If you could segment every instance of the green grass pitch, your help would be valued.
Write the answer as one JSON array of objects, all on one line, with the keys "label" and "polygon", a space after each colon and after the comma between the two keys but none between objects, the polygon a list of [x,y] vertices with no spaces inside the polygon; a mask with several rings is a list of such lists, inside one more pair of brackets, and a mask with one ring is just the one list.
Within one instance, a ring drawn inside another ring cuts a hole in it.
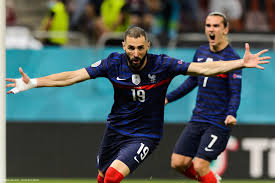
[{"label": "green grass pitch", "polygon": [[[17,179],[7,179],[6,183],[7,182],[12,183],[10,182],[19,183],[63,183],[96,183],[98,182],[94,179],[21,179],[15,178]],[[164,179],[150,179],[152,180],[146,179],[126,179],[121,182],[130,183],[197,183],[199,182],[182,179],[177,179],[171,180],[173,179],[168,180]],[[275,183],[275,180],[225,180],[221,182],[224,183]]]}]

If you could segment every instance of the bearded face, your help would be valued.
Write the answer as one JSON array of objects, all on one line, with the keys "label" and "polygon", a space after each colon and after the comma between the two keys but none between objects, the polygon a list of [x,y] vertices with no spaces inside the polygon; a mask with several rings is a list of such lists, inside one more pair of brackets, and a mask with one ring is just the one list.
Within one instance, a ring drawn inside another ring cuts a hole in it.
[{"label": "bearded face", "polygon": [[146,64],[147,60],[147,52],[150,46],[150,44],[146,39],[145,41],[145,37],[141,36],[137,38],[129,37],[126,38],[125,42],[123,42],[123,47],[127,56],[128,64],[130,68],[133,72],[138,72],[143,69]]},{"label": "bearded face", "polygon": [[145,61],[145,60],[147,57],[147,51],[146,53],[142,58],[138,57],[129,58],[131,57],[127,54],[126,50],[125,52],[127,56],[128,64],[131,69],[132,70],[136,72],[141,70],[143,68]]}]

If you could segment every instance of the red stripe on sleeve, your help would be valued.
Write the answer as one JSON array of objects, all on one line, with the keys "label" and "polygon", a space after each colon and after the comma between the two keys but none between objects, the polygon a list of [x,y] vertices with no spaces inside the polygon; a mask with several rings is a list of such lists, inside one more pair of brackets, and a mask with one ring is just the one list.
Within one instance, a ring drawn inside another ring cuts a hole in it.
[{"label": "red stripe on sleeve", "polygon": [[220,75],[216,75],[216,77],[227,78],[228,78],[228,75],[226,74],[218,74]]}]

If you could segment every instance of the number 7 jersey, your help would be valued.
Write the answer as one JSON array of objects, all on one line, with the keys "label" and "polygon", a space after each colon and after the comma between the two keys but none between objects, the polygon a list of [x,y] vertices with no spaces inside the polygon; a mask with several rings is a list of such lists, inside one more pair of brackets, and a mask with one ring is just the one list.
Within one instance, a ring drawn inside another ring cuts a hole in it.
[{"label": "number 7 jersey", "polygon": [[151,54],[147,54],[147,62],[145,67],[140,72],[136,73],[132,72],[128,66],[126,54],[112,53],[105,59],[99,61],[85,68],[92,79],[99,77],[107,77],[112,84],[114,89],[114,103],[111,111],[108,117],[107,121],[110,128],[124,135],[137,136],[153,138],[161,138],[162,136],[164,116],[164,104],[168,86],[173,78],[178,75],[181,74],[185,75],[190,64],[178,59],[173,58],[163,54],[159,55]]}]

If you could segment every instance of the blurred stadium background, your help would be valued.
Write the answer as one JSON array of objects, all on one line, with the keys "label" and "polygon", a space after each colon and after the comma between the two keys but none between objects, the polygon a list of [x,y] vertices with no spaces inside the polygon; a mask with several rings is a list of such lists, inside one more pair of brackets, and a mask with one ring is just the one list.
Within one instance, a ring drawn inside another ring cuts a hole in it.
[{"label": "blurred stadium background", "polygon": [[[82,182],[75,178],[85,178],[91,180],[95,180],[97,173],[95,165],[96,155],[105,126],[105,120],[111,107],[113,100],[112,86],[107,80],[99,78],[65,88],[48,88],[36,89],[14,95],[7,95],[7,173],[8,179],[26,182],[26,179],[43,181],[43,178],[67,178],[67,181]],[[19,77],[18,69],[20,65],[30,77],[37,77],[67,70],[72,70],[85,67],[115,51],[122,52],[121,43],[123,36],[122,29],[100,29],[104,23],[98,20],[105,17],[115,17],[112,12],[104,13],[102,6],[106,3],[118,2],[118,0],[67,0],[66,5],[69,18],[69,24],[66,30],[68,41],[60,46],[52,46],[45,44],[45,39],[51,39],[51,32],[42,28],[42,23],[49,11],[50,0],[6,0],[7,30],[6,35],[7,77]],[[150,22],[143,26],[147,29],[152,45],[151,53],[163,53],[190,62],[196,49],[199,45],[207,43],[203,30],[204,19],[210,10],[220,10],[227,14],[231,24],[229,39],[232,45],[242,57],[244,50],[244,43],[249,42],[253,52],[266,48],[270,49],[269,55],[275,59],[275,0],[229,0],[225,1],[205,0],[182,1],[178,0],[147,0],[141,1],[119,0],[122,4],[117,14],[131,18],[135,11],[134,4],[146,3],[146,11],[138,12],[139,15],[146,15]],[[264,71],[252,69],[243,71],[243,83],[241,104],[238,113],[238,125],[234,129],[226,151],[212,164],[212,168],[226,179],[249,180],[246,182],[275,182],[275,104],[274,100],[275,84],[275,63],[271,61]],[[174,182],[189,182],[183,177],[170,169],[170,156],[176,139],[190,118],[195,102],[196,90],[182,99],[165,107],[165,132],[164,137],[159,147],[137,171],[130,175],[128,179],[139,179],[145,182],[160,182],[154,180],[169,179]],[[170,85],[169,90],[175,89],[184,80],[186,76],[177,76]],[[48,179],[44,182],[62,182],[61,179]],[[225,5],[222,9],[215,9],[221,2]]]}]

